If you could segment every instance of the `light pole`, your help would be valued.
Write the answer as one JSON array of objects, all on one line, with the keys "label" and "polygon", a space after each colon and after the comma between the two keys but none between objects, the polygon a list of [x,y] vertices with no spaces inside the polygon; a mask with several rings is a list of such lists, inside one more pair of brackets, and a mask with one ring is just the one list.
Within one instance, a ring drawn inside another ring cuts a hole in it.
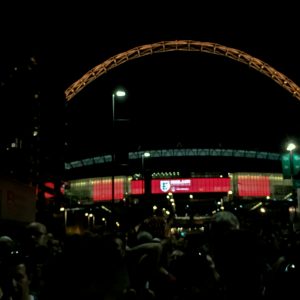
[{"label": "light pole", "polygon": [[296,145],[293,143],[289,143],[286,149],[287,149],[288,152],[289,150],[290,156],[289,154],[290,162],[290,171],[292,184],[293,186],[293,175],[294,171],[293,160],[293,150],[297,149],[296,148]]},{"label": "light pole", "polygon": [[[297,186],[296,190],[297,204],[293,221],[293,225],[294,231],[299,231],[300,225],[300,221],[299,223],[300,217],[300,190]],[[289,154],[290,160],[290,168],[291,178],[293,190],[294,191],[294,168],[294,156],[293,152],[296,148],[296,145],[293,143],[289,143],[286,149],[289,151],[290,155]]]},{"label": "light pole", "polygon": [[112,210],[114,210],[115,194],[115,138],[114,140],[115,132],[115,120],[116,122],[115,115],[115,98],[118,97],[118,98],[121,97],[121,98],[126,96],[126,92],[123,90],[116,90],[116,91],[112,93],[112,189],[111,187],[112,193]]},{"label": "light pole", "polygon": [[147,178],[146,174],[145,165],[145,161],[144,163],[145,158],[147,158],[151,156],[152,155],[148,152],[144,152],[143,154],[142,152],[142,158],[141,156],[142,162],[142,167],[143,183],[144,192],[145,196],[147,194],[146,191],[146,189],[148,193],[147,187],[147,183],[149,182],[146,183]]}]

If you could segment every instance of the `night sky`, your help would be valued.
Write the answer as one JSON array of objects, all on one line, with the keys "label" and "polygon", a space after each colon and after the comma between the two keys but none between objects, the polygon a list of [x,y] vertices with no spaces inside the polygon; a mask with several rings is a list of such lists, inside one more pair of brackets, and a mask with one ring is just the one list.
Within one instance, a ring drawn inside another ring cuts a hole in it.
[{"label": "night sky", "polygon": [[[1,74],[2,90],[18,81],[16,96],[8,96],[7,92],[2,92],[1,103],[4,116],[1,121],[2,129],[9,124],[15,129],[1,131],[1,138],[5,140],[28,121],[26,116],[31,115],[32,107],[26,101],[30,102],[30,85],[40,91],[42,104],[45,133],[54,144],[56,138],[66,141],[66,160],[86,157],[110,151],[114,139],[117,147],[130,151],[182,147],[250,149],[255,150],[278,152],[283,150],[287,141],[291,139],[300,143],[300,127],[298,119],[300,114],[300,102],[271,79],[245,65],[224,57],[204,53],[172,52],[151,55],[127,62],[95,80],[65,105],[63,91],[89,70],[114,55],[144,44],[170,40],[190,40],[212,42],[241,50],[264,61],[293,80],[296,84],[300,84],[300,45],[298,41],[299,20],[295,18],[295,10],[292,6],[264,8],[249,3],[246,7],[225,7],[185,6],[176,4],[147,6],[119,5],[104,6],[100,2],[95,10],[84,2],[81,7],[60,8],[56,7],[10,8],[2,10],[1,26],[3,30],[1,54]],[[127,90],[126,103],[116,103],[116,118],[129,120],[116,122],[114,135],[112,131],[112,93],[119,85]],[[24,71],[14,71],[15,66],[24,67]]]}]

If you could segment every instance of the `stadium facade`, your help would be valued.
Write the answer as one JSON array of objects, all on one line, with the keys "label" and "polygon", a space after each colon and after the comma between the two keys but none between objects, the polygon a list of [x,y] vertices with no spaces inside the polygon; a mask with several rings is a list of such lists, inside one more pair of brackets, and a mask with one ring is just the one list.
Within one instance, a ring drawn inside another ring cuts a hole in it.
[{"label": "stadium facade", "polygon": [[[282,168],[282,155],[277,153],[256,151],[225,149],[196,149],[170,149],[130,152],[125,159],[116,159],[113,166],[113,155],[103,155],[65,163],[66,177],[68,178],[66,192],[73,202],[84,203],[94,203],[113,200],[120,201],[128,197],[143,197],[162,198],[169,193],[175,194],[177,198],[195,197],[199,200],[219,195],[230,198],[251,199],[257,197],[264,197],[281,200],[286,198],[293,190],[292,178],[284,178]],[[144,156],[145,152],[149,153],[149,157]],[[114,178],[114,184],[111,183]]]}]

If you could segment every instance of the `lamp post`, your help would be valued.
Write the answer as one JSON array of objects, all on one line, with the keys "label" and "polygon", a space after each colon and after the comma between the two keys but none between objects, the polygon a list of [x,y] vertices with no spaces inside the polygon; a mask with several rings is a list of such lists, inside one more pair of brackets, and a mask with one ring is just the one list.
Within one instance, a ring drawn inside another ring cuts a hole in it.
[{"label": "lamp post", "polygon": [[146,182],[147,179],[145,167],[145,161],[144,163],[145,158],[147,158],[151,156],[152,155],[148,152],[144,152],[143,154],[142,152],[142,170],[144,185],[143,183],[144,190],[144,194],[147,195],[148,191],[147,186],[148,188],[148,182]]},{"label": "lamp post", "polygon": [[115,103],[116,97],[121,97],[121,98],[126,96],[126,92],[123,90],[116,90],[116,91],[112,93],[112,189],[111,187],[112,195],[112,209],[114,212],[115,194],[115,141],[114,137],[115,133],[115,121],[118,119],[115,119]]},{"label": "lamp post", "polygon": [[293,143],[289,143],[286,149],[287,149],[288,152],[289,150],[290,156],[289,154],[290,162],[290,171],[292,184],[293,186],[293,175],[294,171],[293,160],[293,150],[297,149],[296,148],[296,145]]},{"label": "lamp post", "polygon": [[[297,206],[295,210],[295,213],[293,221],[293,227],[294,231],[299,231],[300,227],[300,190],[297,186],[296,190],[297,202]],[[286,149],[289,151],[290,155],[290,169],[292,185],[293,189],[294,189],[294,175],[295,169],[294,171],[294,166],[293,162],[294,162],[293,152],[296,148],[296,145],[293,143],[289,143]]]}]

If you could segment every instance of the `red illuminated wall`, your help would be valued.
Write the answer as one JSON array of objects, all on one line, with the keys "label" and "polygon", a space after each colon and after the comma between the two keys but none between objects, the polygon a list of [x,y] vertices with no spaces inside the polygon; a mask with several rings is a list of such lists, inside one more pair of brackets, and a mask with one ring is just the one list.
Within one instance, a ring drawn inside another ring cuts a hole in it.
[{"label": "red illuminated wall", "polygon": [[270,194],[270,180],[268,176],[255,176],[243,175],[239,175],[238,178],[238,195],[241,196],[269,196]]},{"label": "red illuminated wall", "polygon": [[213,192],[228,192],[230,189],[230,178],[186,178],[184,179],[153,179],[151,182],[151,190],[153,194],[158,194],[171,192],[174,193],[190,193]]},{"label": "red illuminated wall", "polygon": [[[97,201],[112,200],[112,180],[110,179],[100,179],[102,180],[98,180],[93,183],[93,196],[92,194],[93,201]],[[114,199],[116,200],[120,200],[124,198],[124,179],[122,178],[115,178],[114,191]]]},{"label": "red illuminated wall", "polygon": [[144,180],[131,180],[130,185],[130,190],[132,195],[139,195],[144,194]]}]

